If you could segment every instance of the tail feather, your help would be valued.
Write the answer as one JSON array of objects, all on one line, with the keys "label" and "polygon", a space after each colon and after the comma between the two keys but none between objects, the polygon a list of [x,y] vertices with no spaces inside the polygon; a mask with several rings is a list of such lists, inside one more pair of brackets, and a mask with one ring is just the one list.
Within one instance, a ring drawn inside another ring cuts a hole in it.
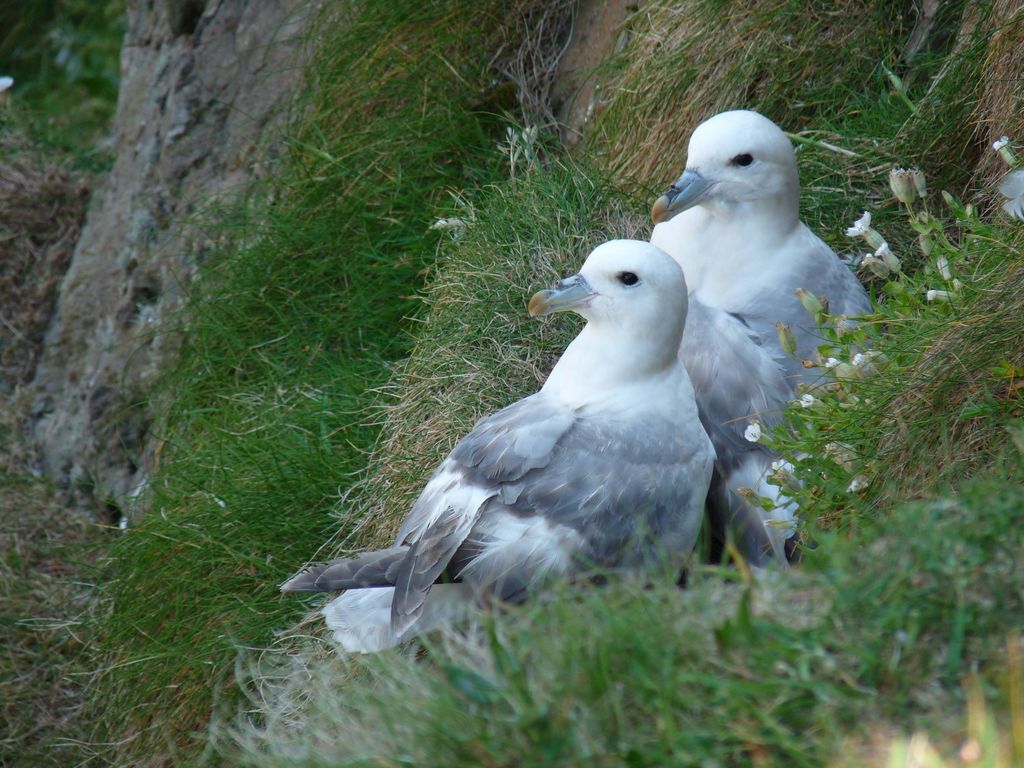
[{"label": "tail feather", "polygon": [[335,591],[347,589],[363,589],[393,586],[399,566],[410,549],[406,546],[396,546],[385,549],[364,553],[351,558],[337,560],[308,567],[282,584],[280,588],[282,592],[308,592]]},{"label": "tail feather", "polygon": [[435,585],[427,596],[422,613],[409,629],[399,636],[391,628],[391,606],[395,590],[391,587],[371,588],[347,592],[324,606],[322,610],[327,626],[333,631],[335,642],[347,653],[371,653],[395,646],[407,638],[432,630],[466,615],[473,604],[473,592],[467,585],[460,583]]}]

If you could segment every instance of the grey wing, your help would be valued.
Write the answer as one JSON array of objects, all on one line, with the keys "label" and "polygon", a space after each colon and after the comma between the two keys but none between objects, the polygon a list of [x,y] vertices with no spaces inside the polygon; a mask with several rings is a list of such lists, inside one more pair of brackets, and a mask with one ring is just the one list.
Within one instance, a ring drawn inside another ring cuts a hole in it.
[{"label": "grey wing", "polygon": [[537,393],[481,420],[456,446],[428,483],[398,535],[398,545],[410,548],[397,573],[392,609],[392,628],[399,635],[411,626],[421,614],[430,588],[447,567],[479,520],[488,501],[500,492],[504,483],[518,480],[528,473],[545,467],[551,459],[560,437],[573,425],[574,417],[570,411],[542,393]]},{"label": "grey wing", "polygon": [[833,251],[822,241],[818,239],[819,246],[824,252],[822,260],[827,266],[813,283],[813,290],[817,295],[827,297],[829,304],[828,313],[835,315],[857,316],[871,313],[873,309],[868,293],[852,269],[837,257]]},{"label": "grey wing", "polygon": [[693,549],[715,456],[709,440],[697,420],[681,431],[677,424],[644,420],[629,423],[583,414],[556,444],[550,463],[503,487],[500,500],[508,511],[522,519],[541,517],[552,530],[574,532],[572,538],[579,549],[572,554],[577,563],[617,568],[649,568],[657,564],[680,565]]},{"label": "grey wing", "polygon": [[[792,247],[800,253],[786,274],[780,277],[771,289],[767,289],[741,310],[743,316],[760,337],[764,346],[782,363],[791,387],[801,382],[809,386],[821,384],[822,374],[817,368],[805,369],[801,360],[812,360],[823,340],[817,324],[796,295],[796,289],[801,288],[828,300],[828,313],[855,316],[870,313],[872,308],[869,296],[856,276],[821,239],[803,225]],[[796,356],[788,355],[781,349],[776,328],[777,321],[785,323],[793,333],[797,342]]]},{"label": "grey wing", "polygon": [[438,498],[464,483],[491,485],[517,479],[532,470],[546,465],[558,440],[574,423],[574,413],[540,391],[478,421],[472,430],[458,442],[446,461],[436,471],[398,532],[396,544],[410,543],[419,537],[440,511]]},{"label": "grey wing", "polygon": [[748,325],[743,317],[708,306],[692,298],[680,351],[680,357],[690,376],[702,422],[715,447],[720,464],[731,465],[739,456],[758,449],[758,444],[746,440],[743,434],[751,420],[770,427],[779,422],[794,392],[787,379],[783,361],[761,342],[761,337]]},{"label": "grey wing", "polygon": [[743,318],[692,300],[680,352],[693,384],[701,420],[713,443],[717,454],[715,473],[708,498],[708,515],[714,535],[724,542],[727,529],[732,531],[746,559],[754,565],[764,565],[772,555],[771,535],[765,526],[766,513],[743,498],[738,491],[742,488],[758,488],[775,455],[762,444],[747,440],[743,433],[752,419],[770,427],[779,423],[792,392],[783,366],[760,342],[760,337],[746,325]]}]

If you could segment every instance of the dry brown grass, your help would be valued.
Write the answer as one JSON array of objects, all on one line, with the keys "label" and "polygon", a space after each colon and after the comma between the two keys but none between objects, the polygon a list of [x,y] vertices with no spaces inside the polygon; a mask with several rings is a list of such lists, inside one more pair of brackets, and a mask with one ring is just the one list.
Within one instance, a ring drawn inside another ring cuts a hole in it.
[{"label": "dry brown grass", "polygon": [[96,605],[93,601],[88,568],[98,555],[104,534],[79,511],[69,508],[47,483],[24,476],[0,475],[0,648],[0,722],[0,766],[34,768],[78,764],[73,740],[79,736],[88,680],[83,659],[88,636],[87,620]]},{"label": "dry brown grass", "polygon": [[[984,75],[979,84],[979,94],[974,113],[976,140],[987,148],[1004,134],[1024,142],[1024,5],[1017,0],[996,0],[986,36],[987,42],[982,64]],[[1004,163],[992,151],[985,151],[980,160],[978,170],[979,180],[983,188],[994,188],[997,182],[1007,170]]]},{"label": "dry brown grass", "polygon": [[7,131],[0,124],[0,392],[30,380],[41,351],[43,337],[51,317],[59,284],[66,270],[83,221],[89,186],[86,178],[32,145],[20,135]]},{"label": "dry brown grass", "polygon": [[757,108],[791,130],[801,130],[812,115],[841,113],[845,95],[862,89],[893,41],[904,36],[913,16],[898,7],[882,13],[878,4],[848,0],[837,2],[791,3],[783,0],[727,4],[691,0],[681,3],[660,2],[643,8],[631,19],[632,42],[618,58],[617,72],[605,86],[606,100],[599,106],[589,145],[607,155],[607,162],[623,179],[644,184],[660,184],[674,178],[683,165],[689,136],[698,123],[717,112],[734,108]]},{"label": "dry brown grass", "polygon": [[943,332],[936,337],[886,408],[892,428],[879,432],[878,454],[887,458],[890,479],[885,488],[885,498],[891,502],[930,486],[941,477],[956,483],[997,459],[1008,448],[1009,438],[1004,427],[1008,420],[1024,417],[1024,297],[1019,290],[1024,278],[1024,264],[1020,255],[1024,245],[1024,232],[1003,250],[996,275],[984,279],[984,288],[973,296]]}]

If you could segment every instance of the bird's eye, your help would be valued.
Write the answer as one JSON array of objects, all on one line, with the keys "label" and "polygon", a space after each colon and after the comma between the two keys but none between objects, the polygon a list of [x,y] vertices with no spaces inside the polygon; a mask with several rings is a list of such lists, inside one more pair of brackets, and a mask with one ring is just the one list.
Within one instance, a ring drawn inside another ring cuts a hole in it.
[{"label": "bird's eye", "polygon": [[617,279],[623,284],[627,286],[632,286],[639,282],[639,277],[634,273],[626,271],[618,274]]},{"label": "bird's eye", "polygon": [[743,153],[735,156],[730,160],[730,164],[743,167],[751,165],[753,161],[752,155],[748,153]]}]

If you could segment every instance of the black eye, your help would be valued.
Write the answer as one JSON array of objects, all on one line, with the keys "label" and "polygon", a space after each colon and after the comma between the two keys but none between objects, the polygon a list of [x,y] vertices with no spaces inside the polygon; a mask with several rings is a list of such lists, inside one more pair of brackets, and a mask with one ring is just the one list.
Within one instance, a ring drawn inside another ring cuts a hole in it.
[{"label": "black eye", "polygon": [[632,286],[639,282],[639,277],[635,273],[629,272],[622,272],[617,275],[619,281],[626,286]]},{"label": "black eye", "polygon": [[730,160],[730,164],[743,167],[751,165],[753,161],[752,155],[748,153],[743,153],[735,156]]}]

